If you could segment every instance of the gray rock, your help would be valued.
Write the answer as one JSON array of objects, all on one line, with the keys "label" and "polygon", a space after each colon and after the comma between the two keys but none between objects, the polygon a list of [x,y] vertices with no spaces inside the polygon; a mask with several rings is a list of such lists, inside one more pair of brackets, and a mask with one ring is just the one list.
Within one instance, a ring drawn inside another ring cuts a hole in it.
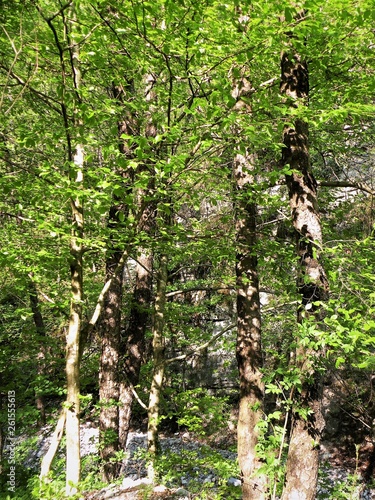
[{"label": "gray rock", "polygon": [[228,485],[231,485],[236,487],[241,486],[241,480],[237,478],[230,477],[227,482]]},{"label": "gray rock", "polygon": [[151,480],[147,478],[142,478],[134,480],[129,477],[125,477],[123,481],[122,480],[121,488],[124,489],[134,489],[139,488],[144,485],[149,485],[151,484]]}]

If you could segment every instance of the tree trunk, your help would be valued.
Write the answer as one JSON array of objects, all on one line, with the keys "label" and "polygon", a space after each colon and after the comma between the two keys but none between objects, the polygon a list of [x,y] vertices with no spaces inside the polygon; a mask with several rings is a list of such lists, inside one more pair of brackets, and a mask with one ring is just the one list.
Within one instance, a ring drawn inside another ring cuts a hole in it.
[{"label": "tree trunk", "polygon": [[123,341],[123,345],[121,351],[124,362],[123,373],[120,378],[119,436],[119,444],[121,449],[125,448],[130,425],[131,415],[131,410],[134,398],[132,388],[136,386],[139,382],[140,369],[144,361],[145,345],[145,334],[150,315],[149,310],[151,300],[152,286],[152,271],[153,259],[150,253],[143,251],[138,258],[132,302],[128,325]]},{"label": "tree trunk", "polygon": [[[122,213],[124,220],[129,216],[130,207],[114,195],[112,205],[109,210],[108,227],[110,234],[110,240],[106,265],[106,282],[111,279],[111,284],[104,299],[100,330],[101,340],[101,354],[99,372],[99,394],[101,407],[99,424],[100,428],[100,452],[103,463],[103,480],[108,482],[116,478],[120,469],[119,464],[114,460],[117,451],[121,448],[120,439],[121,432],[119,426],[121,411],[119,406],[121,377],[119,369],[121,338],[121,314],[123,294],[123,272],[124,266],[118,267],[123,251],[112,242],[117,238],[121,231],[118,213]],[[130,160],[133,156],[132,146],[121,136],[129,136],[138,134],[138,124],[136,118],[124,108],[123,117],[117,124],[119,143],[119,151]],[[112,85],[112,95],[121,106],[134,90],[132,81],[128,85],[122,86]],[[133,180],[132,170],[126,171],[118,170],[118,175],[121,179],[126,193],[131,195]]]},{"label": "tree trunk", "polygon": [[[326,300],[328,296],[328,282],[319,257],[322,245],[322,234],[317,202],[317,185],[310,168],[308,137],[308,124],[298,118],[293,126],[289,125],[284,128],[283,140],[284,144],[282,162],[296,172],[286,176],[293,222],[297,240],[297,250],[300,266],[298,281],[298,288],[302,298],[302,302],[298,314],[298,322],[303,322],[306,317],[312,315],[318,323],[321,319],[321,312],[316,302]],[[318,459],[318,450],[321,434],[324,427],[324,420],[321,410],[322,386],[321,376],[314,369],[313,358],[318,357],[319,353],[303,346],[299,343],[296,352],[296,362],[301,371],[302,389],[298,405],[310,410],[306,420],[298,412],[293,413],[290,441],[287,461],[286,480],[282,499],[313,500],[316,496],[317,477],[319,464]],[[284,52],[281,61],[281,93],[285,94],[295,106],[307,104],[309,86],[307,64],[296,54],[290,56]]]},{"label": "tree trunk", "polygon": [[66,418],[66,412],[65,407],[61,412],[47,452],[43,457],[41,465],[40,480],[42,481],[46,480],[50,471],[51,465],[53,460],[55,456],[61,440],[63,434]]},{"label": "tree trunk", "polygon": [[[83,292],[83,209],[78,196],[75,200],[71,199],[73,226],[70,247],[71,260],[70,264],[71,276],[71,293],[70,316],[66,342],[66,371],[67,389],[66,412],[66,492],[69,497],[77,492],[76,486],[80,479],[80,370],[79,366],[80,360],[80,332],[82,316]],[[73,160],[77,170],[77,176],[75,181],[79,186],[83,181],[83,150],[82,146],[77,146]]]},{"label": "tree trunk", "polygon": [[[105,298],[101,320],[101,353],[99,373],[99,387],[100,411],[99,425],[100,433],[100,453],[103,463],[103,480],[109,482],[116,478],[120,467],[115,460],[115,455],[118,450],[119,418],[119,387],[118,366],[121,331],[121,314],[123,279],[123,270],[120,270],[115,276],[114,272],[123,254],[114,248],[108,248],[109,255],[106,262],[106,280],[112,279],[111,285]],[[109,226],[113,225],[117,219],[118,206],[112,206],[109,215]]]},{"label": "tree trunk", "polygon": [[235,158],[233,168],[236,192],[236,235],[237,243],[236,266],[237,288],[237,346],[236,353],[239,371],[240,387],[240,396],[239,415],[237,432],[238,436],[238,459],[241,472],[243,497],[247,500],[261,500],[265,498],[267,487],[266,477],[257,473],[262,464],[257,455],[256,450],[259,434],[257,426],[263,415],[263,407],[264,387],[261,374],[262,360],[261,335],[261,322],[258,275],[257,271],[256,224],[256,204],[251,199],[251,188],[253,184],[253,158],[237,154]]},{"label": "tree trunk", "polygon": [[[149,309],[152,296],[152,276],[153,258],[151,250],[139,249],[137,260],[136,275],[130,312],[126,330],[121,346],[121,355],[124,362],[120,379],[119,435],[119,445],[121,449],[125,449],[131,421],[133,399],[133,388],[139,383],[140,370],[144,360],[146,330],[150,315]],[[152,237],[155,225],[155,215],[156,207],[152,197],[155,182],[154,178],[153,167],[149,165],[139,164],[137,169],[136,176],[149,175],[147,188],[138,188],[135,193],[138,224],[137,229],[140,235]],[[147,120],[144,133],[146,138],[156,137],[156,127],[153,122],[153,107],[152,103],[155,99],[155,93],[152,89],[156,78],[152,75],[146,75],[145,101],[148,102],[149,110],[146,114]],[[124,149],[124,153],[129,155],[131,151]],[[133,124],[131,131],[135,129]]]},{"label": "tree trunk", "polygon": [[[37,335],[37,340],[40,347],[37,356],[37,375],[42,378],[45,374],[45,369],[46,345],[45,347],[46,331],[44,321],[40,309],[36,285],[32,278],[31,273],[29,276],[29,290],[30,304]],[[39,425],[45,425],[46,421],[45,408],[43,395],[40,392],[36,386],[35,393],[35,402],[39,415]]]},{"label": "tree trunk", "polygon": [[[122,271],[118,275],[111,285],[103,318],[104,328],[100,382],[100,392],[104,405],[101,410],[101,434],[103,438],[101,455],[104,461],[104,479],[109,480],[117,476],[120,468],[114,463],[108,463],[118,449],[124,449],[129,431],[133,398],[133,386],[137,385],[145,348],[145,331],[149,315],[147,307],[151,299],[152,277],[152,257],[143,250],[138,258],[136,278],[127,328],[122,340],[121,333]],[[134,193],[135,203],[132,209],[138,221],[137,234],[150,234],[154,219],[154,203],[144,199],[154,182],[152,176],[147,190],[139,187]],[[134,158],[134,145],[122,136],[140,135],[138,118],[132,112],[124,111],[124,119],[118,122],[119,150],[128,159]],[[113,95],[121,104],[134,94],[133,82],[129,81],[126,86],[113,86]],[[130,170],[122,173],[127,193],[132,193],[135,178],[145,172],[145,166],[140,164],[135,174]],[[117,211],[121,210],[125,218],[129,215],[130,206],[119,204],[111,209],[110,220],[115,220]],[[113,257],[118,262],[121,256],[117,253]],[[148,126],[144,135],[149,136]],[[111,401],[116,404],[105,404]],[[107,279],[111,276],[107,274]]]},{"label": "tree trunk", "polygon": [[156,293],[153,330],[153,361],[154,365],[153,376],[150,391],[148,410],[148,430],[147,434],[149,459],[148,472],[149,479],[154,483],[155,477],[154,461],[158,451],[158,432],[160,405],[160,399],[165,367],[165,359],[164,355],[165,349],[164,331],[165,321],[165,311],[167,278],[167,256],[163,254],[160,258],[159,263],[159,269],[157,279],[157,289]]}]

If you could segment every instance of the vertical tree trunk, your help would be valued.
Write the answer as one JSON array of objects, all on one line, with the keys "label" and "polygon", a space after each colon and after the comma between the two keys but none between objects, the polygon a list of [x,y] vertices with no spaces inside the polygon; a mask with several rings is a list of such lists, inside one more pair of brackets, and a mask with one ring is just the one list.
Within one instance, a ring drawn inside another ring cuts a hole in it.
[{"label": "vertical tree trunk", "polygon": [[[106,280],[112,279],[111,285],[105,298],[101,320],[101,353],[99,375],[100,416],[99,420],[100,438],[100,453],[103,463],[103,480],[109,482],[115,478],[119,469],[119,464],[113,460],[118,449],[119,417],[119,386],[118,367],[121,331],[121,314],[123,279],[123,269],[114,274],[123,253],[117,249],[109,248],[106,263]],[[122,207],[113,205],[110,210],[109,217],[109,228],[116,223],[118,210]]]},{"label": "vertical tree trunk", "polygon": [[[130,313],[124,337],[121,346],[121,355],[124,362],[120,378],[119,436],[119,445],[121,449],[125,448],[131,420],[133,399],[133,387],[139,383],[140,370],[144,360],[146,330],[150,315],[149,310],[152,294],[152,277],[153,258],[151,250],[139,249],[137,260],[136,274]],[[152,166],[140,164],[137,170],[136,176],[141,176],[149,172],[149,179],[147,188],[138,188],[135,194],[138,223],[138,233],[145,236],[151,237],[154,230],[156,209],[155,202],[151,199],[154,189],[154,175]],[[152,75],[146,75],[144,79],[146,84],[145,93],[145,98],[150,110],[146,113],[147,119],[144,133],[146,138],[156,137],[156,127],[153,121],[153,114],[155,110],[152,104],[156,97],[153,88],[156,78]]]},{"label": "vertical tree trunk", "polygon": [[149,309],[151,301],[152,285],[152,273],[153,259],[151,254],[147,251],[142,251],[138,258],[134,288],[132,301],[128,324],[122,344],[121,352],[124,360],[123,372],[121,376],[120,387],[119,438],[119,444],[121,449],[125,448],[130,425],[132,404],[134,399],[132,388],[138,384],[141,367],[144,361],[145,343],[145,337],[146,329],[150,316]]},{"label": "vertical tree trunk", "polygon": [[[322,245],[322,234],[317,202],[317,185],[310,167],[308,136],[308,124],[298,118],[293,126],[289,125],[285,127],[283,135],[284,148],[282,161],[284,165],[289,165],[295,172],[286,176],[293,222],[297,239],[297,251],[300,263],[300,270],[298,280],[298,288],[302,298],[302,303],[298,313],[298,321],[302,322],[309,315],[313,314],[316,321],[321,320],[321,313],[315,302],[328,299],[328,282],[319,257]],[[293,417],[287,462],[286,479],[282,499],[313,500],[316,494],[318,467],[318,449],[321,433],[324,427],[324,421],[321,410],[322,384],[321,376],[314,370],[313,357],[319,356],[319,352],[313,352],[299,344],[296,354],[296,362],[301,371],[302,389],[298,403],[310,411],[307,419],[303,419],[299,413],[294,412]],[[294,106],[307,104],[309,86],[307,64],[296,54],[290,56],[284,52],[281,59],[281,93],[285,94]]]},{"label": "vertical tree trunk", "polygon": [[153,331],[153,361],[154,365],[152,381],[150,390],[148,410],[148,429],[147,434],[149,459],[148,472],[148,476],[153,482],[155,479],[154,461],[158,451],[158,431],[160,404],[160,399],[165,367],[165,359],[164,355],[165,347],[164,333],[167,278],[167,257],[164,253],[159,260],[159,268],[157,278],[157,286],[155,304]]},{"label": "vertical tree trunk", "polygon": [[[71,175],[71,181],[75,183],[76,195],[71,198],[72,224],[72,231],[70,245],[71,294],[70,315],[66,346],[66,367],[67,389],[66,414],[66,494],[70,496],[76,494],[81,472],[80,440],[80,335],[82,320],[82,307],[84,298],[83,287],[83,252],[84,222],[83,207],[79,192],[83,186],[84,148],[75,138],[77,142],[72,159],[72,150],[69,150],[70,159],[74,165],[74,171]],[[71,20],[64,26],[67,30],[67,38],[70,46],[69,55],[76,101],[74,107],[73,125],[77,132],[83,126],[79,112],[81,81],[79,46],[70,42],[71,30],[76,29],[77,18],[74,3],[71,10]],[[69,128],[66,134],[70,134]]]},{"label": "vertical tree trunk", "polygon": [[[101,434],[101,453],[104,463],[103,475],[105,480],[113,479],[119,471],[119,467],[114,462],[110,463],[117,450],[125,448],[130,425],[133,396],[133,386],[137,385],[145,348],[145,331],[149,315],[147,307],[151,299],[152,277],[152,256],[147,252],[142,250],[138,259],[136,277],[127,329],[121,340],[121,330],[122,272],[114,279],[107,296],[103,317],[102,355],[100,369],[100,399],[103,403],[100,422]],[[154,202],[145,201],[146,189],[139,188],[134,192],[135,204],[131,209],[138,219],[137,232],[150,234],[153,227],[154,213]],[[124,109],[124,119],[118,123],[119,145],[120,152],[130,160],[134,155],[134,145],[122,137],[139,135],[139,125],[137,117],[131,112]],[[129,80],[125,86],[113,86],[113,95],[121,103],[134,94],[134,82]],[[126,183],[127,193],[133,192],[133,180],[145,171],[144,166],[140,164],[135,174],[131,171],[122,173]],[[117,211],[121,210],[126,218],[131,207],[119,204],[111,208],[110,220],[115,220]],[[110,279],[110,269],[117,266],[107,262],[107,279]],[[116,265],[121,256],[116,250],[112,258]],[[145,132],[147,137],[153,134],[153,130],[148,123]],[[147,191],[151,190],[154,182],[151,177]]]},{"label": "vertical tree trunk", "polygon": [[[66,340],[66,363],[65,370],[66,374],[67,396],[65,404],[66,412],[66,496],[72,496],[76,494],[80,476],[80,359],[81,355],[80,336],[82,317],[83,291],[83,254],[84,218],[80,192],[83,186],[83,176],[84,150],[79,139],[82,123],[79,112],[81,84],[79,45],[71,42],[71,34],[77,27],[76,4],[72,2],[62,7],[58,14],[52,17],[46,17],[40,6],[36,6],[39,12],[51,30],[60,61],[61,77],[61,109],[66,138],[67,156],[71,187],[76,193],[70,197],[71,212],[72,218],[70,244],[70,261],[71,289],[69,322]],[[58,15],[63,25],[63,44],[60,39],[54,23]],[[67,79],[71,74],[71,85],[69,89]],[[69,57],[69,71],[67,71],[66,57]],[[65,15],[65,9],[69,9],[69,16]],[[69,100],[65,99],[69,90]]]},{"label": "vertical tree trunk", "polygon": [[[45,361],[46,351],[45,353],[46,345],[45,347],[46,331],[44,321],[40,309],[37,290],[35,283],[32,278],[31,273],[29,276],[29,290],[30,304],[37,335],[37,340],[40,347],[37,356],[37,375],[42,377],[45,373]],[[43,396],[36,387],[35,394],[35,402],[39,415],[39,425],[45,425],[46,421],[45,408]]]},{"label": "vertical tree trunk", "polygon": [[256,204],[251,199],[251,189],[253,182],[253,158],[237,154],[235,158],[233,168],[236,192],[236,235],[237,243],[236,266],[237,288],[237,346],[236,353],[238,365],[240,382],[240,398],[238,428],[238,457],[242,479],[243,498],[247,500],[261,500],[265,498],[267,487],[266,476],[258,474],[258,470],[262,464],[257,455],[256,450],[259,434],[257,425],[262,418],[264,387],[261,374],[262,360],[261,335],[261,322],[258,275],[257,271],[256,224]]},{"label": "vertical tree trunk", "polygon": [[[114,276],[114,272],[118,266],[122,255],[122,250],[112,242],[121,231],[118,213],[122,212],[124,219],[129,216],[130,207],[121,201],[119,197],[114,195],[113,202],[109,212],[108,227],[110,234],[110,241],[106,263],[106,281],[112,278],[111,284],[104,300],[102,315],[100,319],[101,353],[99,372],[99,395],[101,404],[99,425],[100,429],[100,452],[103,463],[103,480],[108,482],[116,478],[120,469],[119,464],[114,460],[116,453],[120,448],[120,420],[121,410],[119,406],[121,378],[119,368],[120,357],[123,286],[123,265]],[[138,127],[137,122],[133,115],[124,110],[124,118],[118,122],[119,151],[130,160],[133,156],[132,148],[122,137],[123,133],[128,136],[135,135]],[[118,102],[122,104],[126,98],[126,92],[133,93],[132,82],[125,87],[113,85],[112,90],[113,95]],[[118,176],[122,178],[123,183],[126,193],[132,193],[132,175],[127,172],[118,171]]]},{"label": "vertical tree trunk", "polygon": [[[66,492],[69,497],[77,492],[76,486],[80,479],[80,370],[79,366],[80,358],[80,332],[82,316],[83,292],[83,209],[78,195],[71,203],[73,226],[70,247],[71,260],[70,264],[71,276],[71,293],[70,316],[66,342],[66,372],[67,388],[66,411]],[[77,170],[77,176],[75,180],[77,187],[83,183],[83,148],[77,145],[73,160]]]}]

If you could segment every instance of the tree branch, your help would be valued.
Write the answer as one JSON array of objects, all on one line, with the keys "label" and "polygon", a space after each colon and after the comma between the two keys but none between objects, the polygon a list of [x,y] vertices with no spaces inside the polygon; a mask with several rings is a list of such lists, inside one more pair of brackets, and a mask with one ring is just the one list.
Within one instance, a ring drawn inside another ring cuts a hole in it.
[{"label": "tree branch", "polygon": [[324,181],[318,181],[318,186],[325,187],[336,187],[338,188],[343,187],[347,187],[352,188],[363,191],[371,195],[371,196],[375,196],[375,190],[363,183],[354,181],[328,181],[322,180]]},{"label": "tree branch", "polygon": [[188,288],[184,290],[182,289],[169,292],[166,295],[167,298],[196,291],[211,291],[230,290],[234,290],[234,287],[195,287],[191,288]]},{"label": "tree branch", "polygon": [[222,336],[223,334],[236,327],[236,324],[232,324],[227,327],[214,336],[208,341],[195,349],[183,355],[178,356],[173,358],[166,359],[165,362],[166,365],[176,361],[183,360],[184,360],[189,357],[192,356],[208,347],[210,345],[216,340]]}]

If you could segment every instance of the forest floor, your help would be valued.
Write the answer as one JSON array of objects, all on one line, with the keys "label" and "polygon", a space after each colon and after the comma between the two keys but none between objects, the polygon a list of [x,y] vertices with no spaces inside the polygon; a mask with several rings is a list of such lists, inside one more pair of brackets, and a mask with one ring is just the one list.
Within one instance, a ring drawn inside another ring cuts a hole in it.
[{"label": "forest floor", "polygon": [[[130,433],[127,446],[127,456],[123,463],[121,471],[122,482],[110,485],[97,491],[87,491],[83,498],[90,500],[134,500],[142,498],[154,499],[169,498],[213,500],[219,498],[241,499],[240,479],[234,474],[225,478],[226,496],[222,496],[219,492],[223,483],[218,475],[220,471],[214,465],[222,459],[226,464],[236,462],[236,454],[233,450],[234,440],[233,432],[210,439],[199,438],[187,432],[169,433],[162,434],[160,442],[163,455],[172,457],[168,463],[173,473],[165,472],[163,484],[154,488],[147,482],[145,465],[146,433],[139,429]],[[318,493],[316,498],[320,500],[333,498],[375,500],[375,488],[373,483],[374,465],[374,443],[367,437],[360,446],[351,445],[349,440],[323,442],[321,449],[321,464]],[[81,428],[82,457],[97,456],[98,450],[98,427],[87,421]],[[40,431],[38,442],[27,460],[27,467],[36,467],[47,448],[52,430],[50,426]],[[197,487],[201,484],[201,493]],[[210,463],[210,456],[214,457]]]}]

